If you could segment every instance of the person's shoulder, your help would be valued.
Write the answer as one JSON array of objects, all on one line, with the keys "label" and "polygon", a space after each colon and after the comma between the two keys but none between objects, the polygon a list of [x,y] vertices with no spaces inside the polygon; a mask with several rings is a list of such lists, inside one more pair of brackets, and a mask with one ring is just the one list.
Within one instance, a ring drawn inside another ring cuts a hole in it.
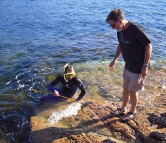
[{"label": "person's shoulder", "polygon": [[130,26],[132,29],[136,29],[139,30],[144,31],[143,28],[144,27],[141,27],[138,23],[129,21],[130,22]]},{"label": "person's shoulder", "polygon": [[77,81],[81,81],[81,79],[77,76],[76,75],[73,79]]},{"label": "person's shoulder", "polygon": [[62,78],[63,76],[62,72],[61,74],[59,74],[58,73],[57,78]]},{"label": "person's shoulder", "polygon": [[79,79],[78,76],[75,76],[71,79],[75,80]]}]

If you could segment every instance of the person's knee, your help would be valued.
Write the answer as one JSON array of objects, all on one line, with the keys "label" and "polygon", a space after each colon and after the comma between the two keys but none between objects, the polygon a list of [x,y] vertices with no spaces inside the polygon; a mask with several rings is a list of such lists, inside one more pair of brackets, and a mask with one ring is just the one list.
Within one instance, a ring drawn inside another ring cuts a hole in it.
[{"label": "person's knee", "polygon": [[123,88],[123,94],[129,94],[128,88]]},{"label": "person's knee", "polygon": [[137,91],[129,90],[127,91],[131,94],[132,94],[136,95],[137,93]]}]

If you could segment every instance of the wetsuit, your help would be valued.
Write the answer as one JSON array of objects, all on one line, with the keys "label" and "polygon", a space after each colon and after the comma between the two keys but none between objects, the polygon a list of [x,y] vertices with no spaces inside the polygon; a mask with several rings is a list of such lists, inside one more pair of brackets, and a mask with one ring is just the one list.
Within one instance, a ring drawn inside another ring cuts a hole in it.
[{"label": "wetsuit", "polygon": [[[71,98],[76,92],[78,88],[82,91],[81,92],[79,96],[76,100],[80,100],[86,93],[86,91],[83,83],[78,77],[74,77],[70,80],[66,80],[64,76],[66,75],[63,74],[59,74],[61,75],[58,75],[56,79],[51,82],[48,87],[48,91],[49,89],[51,93],[54,93],[54,90],[57,90],[61,96],[67,96],[65,97]],[[60,88],[56,89],[54,89],[54,86],[58,84],[61,83],[62,86]],[[51,99],[58,98],[52,94],[52,96],[48,95],[50,96],[47,98]],[[46,100],[47,96],[43,97],[42,99],[43,101],[45,97]]]}]

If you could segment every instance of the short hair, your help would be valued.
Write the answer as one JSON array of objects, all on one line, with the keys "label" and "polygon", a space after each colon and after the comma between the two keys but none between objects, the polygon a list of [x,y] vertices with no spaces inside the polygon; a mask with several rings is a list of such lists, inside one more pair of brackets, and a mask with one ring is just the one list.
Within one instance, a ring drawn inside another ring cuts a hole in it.
[{"label": "short hair", "polygon": [[106,19],[106,23],[107,22],[110,20],[117,21],[121,19],[123,19],[121,20],[125,19],[124,14],[121,9],[117,8],[113,10],[109,13],[109,14]]}]

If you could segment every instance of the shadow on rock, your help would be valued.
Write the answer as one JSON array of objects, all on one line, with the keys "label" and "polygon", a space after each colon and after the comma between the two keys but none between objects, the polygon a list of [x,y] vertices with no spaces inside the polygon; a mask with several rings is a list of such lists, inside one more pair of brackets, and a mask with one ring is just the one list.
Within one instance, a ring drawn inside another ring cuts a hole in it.
[{"label": "shadow on rock", "polygon": [[[108,133],[107,131],[107,136],[109,133],[109,136],[117,138],[116,137],[116,136],[111,133],[111,129],[112,130],[109,124],[106,124],[100,121],[110,118],[109,117],[111,116],[106,116],[105,118],[91,119],[93,120],[84,121],[80,123],[75,127],[67,128],[62,128],[54,127],[46,128],[41,130],[37,130],[32,132],[33,141],[36,143],[47,143],[52,142],[56,140],[57,142],[63,140],[62,142],[68,141],[75,142],[73,141],[80,142],[85,142],[85,140],[88,142],[96,141],[97,140],[94,136],[93,138],[93,133],[102,132],[105,127],[108,128],[109,128],[110,132]],[[110,140],[110,139],[106,139],[102,141],[102,143],[117,143],[115,142]],[[111,122],[115,122],[119,120],[117,119],[115,119],[115,120]],[[101,141],[100,139],[100,143],[101,143]],[[92,132],[92,136],[91,134]],[[91,137],[89,137],[90,135]],[[102,123],[99,123],[100,122]]]},{"label": "shadow on rock", "polygon": [[[76,130],[72,131],[74,130],[63,128],[51,127],[49,128],[44,129],[35,131],[32,132],[33,139],[35,143],[49,143],[55,140],[56,140],[66,137],[66,140],[71,140],[72,137],[70,136],[73,135],[80,135],[82,132],[82,130]],[[83,139],[81,140],[81,137],[80,140],[80,141],[85,141]],[[74,139],[74,138],[72,139],[73,141]]]},{"label": "shadow on rock", "polygon": [[117,143],[109,139],[105,139],[107,140],[103,140],[102,143]]}]

